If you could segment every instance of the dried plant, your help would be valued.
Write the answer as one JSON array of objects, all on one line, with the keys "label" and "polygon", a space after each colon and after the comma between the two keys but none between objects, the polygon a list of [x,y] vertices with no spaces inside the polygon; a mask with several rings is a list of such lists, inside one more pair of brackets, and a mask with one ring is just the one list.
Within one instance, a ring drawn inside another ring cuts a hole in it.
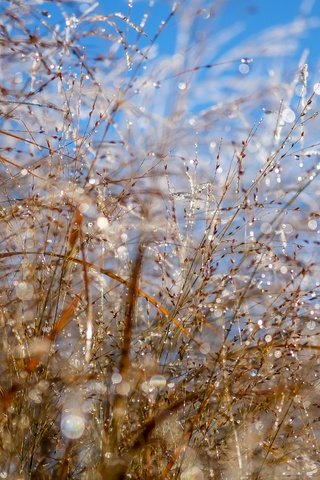
[{"label": "dried plant", "polygon": [[[239,32],[237,24],[219,30],[218,17],[227,14],[233,3],[193,0],[120,4],[122,9],[87,1],[10,0],[2,2],[0,102],[0,259],[1,263],[0,296],[0,411],[0,479],[100,479],[265,480],[319,478],[319,313],[319,124],[318,117],[320,86],[304,53],[297,65],[291,59],[304,32],[318,24],[308,15],[290,24],[265,31],[234,47]],[[173,38],[174,44],[164,48],[162,41]]]}]

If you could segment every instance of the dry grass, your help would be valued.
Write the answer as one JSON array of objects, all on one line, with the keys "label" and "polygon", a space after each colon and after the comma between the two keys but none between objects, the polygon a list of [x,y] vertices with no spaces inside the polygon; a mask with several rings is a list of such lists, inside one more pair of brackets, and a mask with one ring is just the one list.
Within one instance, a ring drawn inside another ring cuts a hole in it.
[{"label": "dry grass", "polygon": [[[2,4],[0,103],[0,262],[0,373],[0,479],[100,479],[263,480],[319,478],[319,265],[319,213],[318,87],[305,57],[293,68],[288,56],[303,32],[313,26],[308,18],[258,34],[252,40],[227,50],[228,40],[238,34],[236,25],[219,32],[216,17],[227,13],[219,2],[210,9],[205,2],[191,1],[163,4],[164,19],[155,30],[151,28],[159,5],[146,4],[143,18],[134,22],[136,5],[125,7],[125,13],[102,14],[102,8],[89,2],[42,2],[10,0]],[[158,44],[173,30],[176,40],[173,54],[159,55]]]}]

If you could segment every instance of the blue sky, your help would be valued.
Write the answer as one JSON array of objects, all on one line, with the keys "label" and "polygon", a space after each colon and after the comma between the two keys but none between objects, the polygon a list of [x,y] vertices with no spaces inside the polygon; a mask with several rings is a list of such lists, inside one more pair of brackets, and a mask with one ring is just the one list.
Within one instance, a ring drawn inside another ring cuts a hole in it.
[{"label": "blue sky", "polygon": [[[316,0],[227,0],[214,21],[218,28],[225,28],[237,23],[243,24],[244,29],[235,41],[242,41],[270,27],[278,25],[286,25],[295,19],[305,17],[317,17],[320,21],[320,2]],[[101,2],[98,10],[102,13],[107,13],[111,11],[120,11],[139,24],[147,8],[149,1],[132,0],[132,8],[128,7],[128,0],[111,2]],[[306,30],[301,39],[298,57],[304,49],[308,49],[310,53],[309,59],[314,62],[318,62],[319,57],[320,33],[320,27]],[[152,35],[158,27],[161,20],[167,17],[172,2],[161,0],[155,0],[150,17],[147,24],[146,31]],[[158,43],[163,53],[173,53],[175,42],[175,18],[166,27],[165,35],[160,36]],[[220,2],[212,1],[202,2],[207,5],[208,9]]]},{"label": "blue sky", "polygon": [[[220,15],[220,21],[223,26],[241,21],[246,25],[245,31],[240,36],[241,39],[251,36],[267,28],[278,25],[286,25],[296,19],[301,17],[310,16],[320,18],[320,1],[286,0],[231,0],[228,5],[224,8],[224,15]],[[319,59],[320,31],[319,27],[305,32],[301,39],[298,55],[305,49],[310,50],[310,60],[315,61]]]},{"label": "blue sky", "polygon": [[[320,23],[320,0],[203,0],[198,4],[213,13],[209,21],[205,20],[205,12],[197,18],[197,32],[206,31],[209,23],[210,36],[201,41],[206,47],[205,55],[199,60],[200,65],[231,60],[230,66],[224,71],[224,75],[243,81],[245,76],[238,72],[242,57],[253,58],[254,62],[250,68],[257,74],[256,78],[263,84],[263,78],[274,65],[281,71],[281,78],[290,82],[297,70],[298,64],[304,51],[308,51],[307,61],[309,65],[310,78],[314,82],[320,79],[319,59],[320,51],[320,26],[305,28],[299,36],[298,46],[290,58],[282,57],[277,65],[277,57],[272,57],[255,55],[255,38],[262,32],[277,26],[287,33],[287,26],[297,19],[314,19],[314,23]],[[88,8],[93,7],[90,15],[106,15],[119,11],[138,26],[141,22],[146,12],[150,12],[145,28],[149,38],[140,37],[138,48],[147,47],[164,19],[168,19],[174,0],[155,0],[150,8],[151,0],[102,0],[95,2],[95,0],[71,1],[64,0],[60,3],[52,2],[44,2],[38,9],[52,13],[48,22],[52,25],[61,24],[60,33],[65,27],[66,18],[74,13],[79,18]],[[177,18],[173,16],[156,42],[159,54],[171,56],[176,50]],[[94,65],[96,56],[107,55],[111,42],[96,35],[84,38],[79,33],[81,44],[86,46],[89,61]],[[135,44],[137,33],[127,22],[113,17],[114,21],[123,32],[124,37],[129,44]],[[239,25],[239,32],[216,50],[214,42],[221,30],[228,31],[235,25]],[[95,23],[83,22],[80,29],[104,28],[118,39],[119,35],[103,20]],[[210,84],[210,72],[202,68],[197,74],[197,81],[207,79]],[[195,111],[205,107],[207,98],[196,99]],[[253,39],[248,50],[250,56],[243,54],[242,45],[248,39]],[[177,1],[182,12],[191,4],[191,0]],[[272,44],[274,39],[271,32],[265,36],[265,44]],[[228,94],[231,88],[225,82],[222,86]],[[211,93],[209,104],[216,102],[217,98]],[[235,56],[227,54],[240,45]],[[290,42],[292,38],[284,36],[284,43]],[[198,39],[191,37],[190,42],[196,44]],[[214,8],[220,5],[215,16]],[[199,63],[195,63],[191,66],[197,67]],[[261,114],[260,109],[256,116]]]},{"label": "blue sky", "polygon": [[[210,0],[202,2],[209,9],[220,3],[224,4],[219,13],[214,19],[217,29],[229,27],[240,22],[243,26],[243,31],[232,41],[239,42],[251,37],[267,28],[279,25],[286,25],[295,19],[307,16],[320,19],[320,1],[316,0],[228,0],[224,2]],[[102,15],[117,11],[121,12],[138,25],[148,8],[149,0],[116,0],[112,1],[101,1],[99,6],[93,11]],[[309,61],[319,63],[320,27],[306,30],[301,38],[300,46],[297,57],[306,49],[310,50]],[[163,0],[155,0],[146,27],[147,33],[152,37],[157,30],[160,21],[166,19],[174,0],[167,1]],[[174,52],[175,42],[175,18],[166,26],[165,35],[161,35],[157,42],[160,49],[160,53],[169,54]],[[67,13],[74,12],[78,17],[89,5],[94,4],[93,0],[86,2],[62,2],[63,7]],[[54,2],[45,2],[44,6],[52,15],[52,23],[64,22]],[[124,26],[124,33],[135,34],[130,27]],[[92,37],[90,45],[99,49],[99,44],[95,45]],[[232,43],[227,47],[233,47]],[[184,4],[181,1],[182,9]],[[189,0],[185,0],[186,5]]]}]

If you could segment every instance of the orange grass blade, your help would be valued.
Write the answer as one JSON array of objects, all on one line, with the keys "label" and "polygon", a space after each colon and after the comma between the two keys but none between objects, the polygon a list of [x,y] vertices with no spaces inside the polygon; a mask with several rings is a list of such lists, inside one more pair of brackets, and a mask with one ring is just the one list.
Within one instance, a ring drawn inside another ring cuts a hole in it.
[{"label": "orange grass blade", "polygon": [[135,261],[132,271],[132,278],[130,284],[129,292],[125,317],[125,324],[123,342],[121,354],[120,366],[119,369],[122,376],[126,374],[129,369],[130,364],[129,357],[132,335],[133,318],[136,306],[136,302],[139,288],[137,286],[139,281],[142,264],[142,254],[143,253],[139,252]]},{"label": "orange grass blade", "polygon": [[51,340],[60,332],[61,332],[69,322],[71,320],[78,305],[80,299],[77,295],[74,299],[64,310],[55,324],[50,334],[49,333],[49,337]]},{"label": "orange grass blade", "polygon": [[[159,304],[157,300],[153,297],[148,294],[141,289],[136,286],[136,291],[137,295],[145,299],[157,309],[161,313],[176,325],[177,328],[196,343],[201,346],[201,342],[197,341],[193,336],[166,308]],[[25,252],[20,251],[16,252],[8,252],[0,253],[0,259],[14,256],[30,254],[28,255],[45,255],[65,260],[76,263],[81,265],[83,264],[83,260],[73,257],[67,257],[64,255],[52,252]],[[130,289],[130,282],[124,279],[110,270],[99,267],[90,262],[86,262],[86,266],[115,280],[119,283],[125,285]]]},{"label": "orange grass blade", "polygon": [[35,371],[38,366],[40,362],[40,357],[38,356],[32,356],[27,362],[24,369],[26,372],[31,373]]},{"label": "orange grass blade", "polygon": [[73,252],[77,241],[80,235],[80,231],[82,224],[83,220],[83,216],[79,208],[77,208],[74,215],[72,226],[69,233],[68,242],[69,246],[68,251],[69,252],[68,257]]},{"label": "orange grass blade", "polygon": [[0,392],[0,399],[1,405],[0,412],[5,413],[8,408],[9,408],[15,397],[17,392],[19,391],[19,386],[17,385],[13,385],[10,389]]}]

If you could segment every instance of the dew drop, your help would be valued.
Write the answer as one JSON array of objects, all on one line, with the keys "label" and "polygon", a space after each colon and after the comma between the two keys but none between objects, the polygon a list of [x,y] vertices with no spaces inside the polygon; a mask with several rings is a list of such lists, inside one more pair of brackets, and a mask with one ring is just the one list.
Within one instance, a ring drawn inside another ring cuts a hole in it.
[{"label": "dew drop", "polygon": [[97,219],[97,224],[98,228],[100,228],[102,230],[106,229],[108,227],[109,223],[108,219],[106,217],[102,217],[102,216]]},{"label": "dew drop", "polygon": [[84,203],[82,203],[79,205],[79,209],[81,213],[85,213],[88,212],[89,208],[90,210],[90,205],[86,203],[82,202]]},{"label": "dew drop", "polygon": [[117,384],[121,383],[122,379],[122,377],[120,373],[114,373],[111,378],[111,380],[113,384]]},{"label": "dew drop", "polygon": [[145,381],[146,382],[142,382],[141,387],[140,387],[143,392],[147,394],[149,391],[149,383]]},{"label": "dew drop", "polygon": [[25,282],[19,282],[16,287],[16,291],[17,297],[21,299],[22,300],[29,300],[33,298],[34,293],[34,289],[32,285],[32,284]]},{"label": "dew drop", "polygon": [[126,259],[128,255],[127,248],[125,246],[121,246],[117,248],[117,251],[118,257],[120,260],[124,260]]},{"label": "dew drop", "polygon": [[317,228],[317,221],[314,219],[312,219],[308,221],[308,228],[311,230],[316,230]]},{"label": "dew drop", "polygon": [[250,69],[249,65],[245,63],[241,63],[238,68],[239,68],[239,72],[244,75],[249,73]]},{"label": "dew drop", "polygon": [[264,425],[262,421],[257,421],[255,424],[255,428],[257,431],[261,431],[264,427]]},{"label": "dew drop", "polygon": [[182,90],[180,91],[186,90],[187,86],[186,82],[180,82],[178,85],[179,90]]},{"label": "dew drop", "polygon": [[206,342],[205,342],[201,344],[200,348],[200,352],[205,355],[207,355],[210,351],[210,344]]},{"label": "dew drop", "polygon": [[85,422],[83,417],[79,415],[75,414],[67,413],[62,416],[61,425],[61,431],[64,436],[70,439],[76,439],[80,438],[83,434],[85,427]]},{"label": "dew drop", "polygon": [[129,394],[130,390],[130,384],[127,382],[121,382],[121,383],[117,385],[116,389],[117,393],[123,396],[127,396]]},{"label": "dew drop", "polygon": [[294,230],[292,225],[288,223],[289,224],[282,224],[282,227],[285,233],[289,235],[293,233],[293,229]]},{"label": "dew drop", "polygon": [[36,389],[32,389],[31,391],[30,389],[28,396],[31,401],[37,404],[40,404],[42,400],[42,397],[40,391]]},{"label": "dew drop", "polygon": [[307,326],[308,330],[314,330],[316,327],[316,322],[312,320],[311,319],[308,323],[307,321]]},{"label": "dew drop", "polygon": [[291,123],[295,121],[296,116],[294,112],[291,108],[285,108],[282,113],[282,118],[285,123]]}]

